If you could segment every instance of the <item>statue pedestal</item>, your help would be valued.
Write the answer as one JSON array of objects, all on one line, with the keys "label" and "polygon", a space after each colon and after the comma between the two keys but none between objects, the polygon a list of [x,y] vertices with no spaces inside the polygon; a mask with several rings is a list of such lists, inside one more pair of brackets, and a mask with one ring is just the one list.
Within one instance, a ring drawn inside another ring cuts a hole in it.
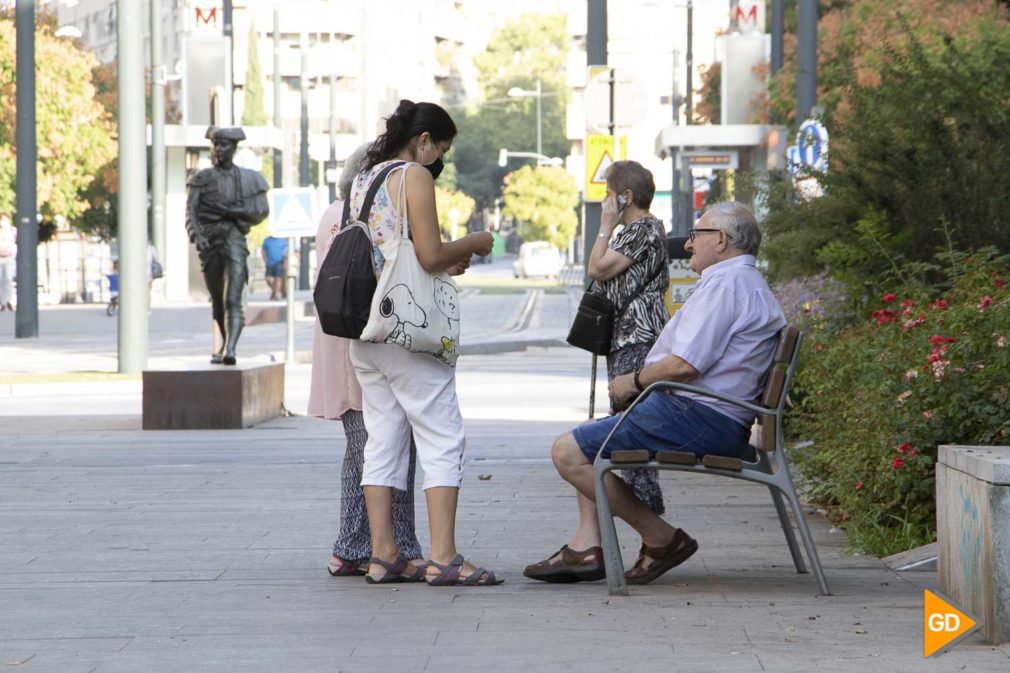
[{"label": "statue pedestal", "polygon": [[143,372],[143,430],[206,429],[237,429],[248,428],[281,415],[284,396],[284,363],[240,363],[234,366],[204,365],[172,370],[149,370]]}]

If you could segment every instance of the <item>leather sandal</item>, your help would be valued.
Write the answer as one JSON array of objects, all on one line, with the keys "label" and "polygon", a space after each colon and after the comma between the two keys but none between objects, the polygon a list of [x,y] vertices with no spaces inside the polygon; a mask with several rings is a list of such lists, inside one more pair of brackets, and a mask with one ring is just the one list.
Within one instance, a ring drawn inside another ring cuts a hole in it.
[{"label": "leather sandal", "polygon": [[[331,556],[327,566],[327,571],[331,577],[350,576],[361,576],[366,574],[366,570],[362,567],[362,562],[358,561],[350,561],[337,556]],[[339,562],[338,566],[335,561]]]},{"label": "leather sandal", "polygon": [[386,571],[383,575],[377,576],[366,573],[365,577],[366,583],[375,584],[417,582],[423,581],[427,563],[412,567],[407,559],[399,554],[394,562],[387,562],[376,556],[370,557],[369,564],[380,564]]},{"label": "leather sandal", "polygon": [[595,546],[583,551],[575,551],[565,545],[559,551],[542,561],[527,566],[523,573],[527,578],[550,583],[573,583],[583,581],[595,581],[604,579],[606,575],[603,559],[603,552],[601,546]]},{"label": "leather sandal", "polygon": [[[677,529],[671,542],[663,547],[649,547],[643,543],[640,550],[639,557],[634,566],[625,573],[626,581],[630,584],[646,584],[656,579],[669,570],[681,564],[697,551],[698,543],[681,529]],[[653,560],[645,567],[646,557]]]},{"label": "leather sandal", "polygon": [[460,577],[464,558],[462,554],[457,554],[449,564],[442,564],[429,560],[427,565],[438,570],[438,574],[434,576],[426,576],[425,579],[430,586],[490,586],[503,583],[504,579],[497,579],[493,571],[480,567],[476,568],[470,575],[464,578]]}]

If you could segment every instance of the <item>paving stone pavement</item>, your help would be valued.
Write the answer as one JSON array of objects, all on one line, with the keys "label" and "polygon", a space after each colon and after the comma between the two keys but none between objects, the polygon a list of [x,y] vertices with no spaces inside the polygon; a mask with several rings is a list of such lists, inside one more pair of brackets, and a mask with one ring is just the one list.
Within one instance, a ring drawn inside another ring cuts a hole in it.
[{"label": "paving stone pavement", "polygon": [[[360,578],[330,578],[324,568],[338,523],[340,464],[345,446],[339,424],[295,415],[241,431],[141,431],[137,382],[30,388],[22,385],[0,401],[0,666],[13,671],[76,673],[144,672],[529,671],[743,672],[752,671],[1010,671],[1010,646],[988,647],[977,635],[928,661],[922,657],[922,588],[938,586],[935,573],[894,573],[876,558],[848,554],[845,536],[812,511],[809,517],[834,596],[818,596],[814,577],[795,574],[766,489],[730,479],[662,473],[669,519],[695,536],[702,547],[694,557],[650,586],[633,587],[629,597],[608,597],[605,584],[545,585],[523,579],[520,569],[558,549],[575,523],[575,495],[556,475],[547,455],[552,439],[584,418],[589,366],[586,356],[570,348],[530,349],[518,352],[463,357],[459,367],[459,396],[468,427],[468,463],[458,511],[457,540],[461,552],[505,577],[505,584],[488,588],[433,588],[425,585],[369,586]],[[303,411],[308,366],[288,365],[288,408]],[[18,365],[29,371],[47,371],[44,349],[22,349]],[[619,525],[625,561],[630,566],[639,545],[629,528]],[[426,509],[418,492],[418,533],[427,546]]]}]

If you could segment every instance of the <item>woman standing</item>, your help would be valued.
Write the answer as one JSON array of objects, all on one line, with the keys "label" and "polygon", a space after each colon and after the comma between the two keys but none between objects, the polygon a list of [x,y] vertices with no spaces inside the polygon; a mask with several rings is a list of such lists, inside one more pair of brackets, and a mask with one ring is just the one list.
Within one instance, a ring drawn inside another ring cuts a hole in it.
[{"label": "woman standing", "polygon": [[[363,453],[367,437],[362,411],[361,390],[354,373],[349,354],[350,340],[323,334],[317,318],[315,326],[308,415],[341,420],[347,440],[341,473],[340,527],[327,568],[331,576],[363,575],[372,551],[368,519],[361,484]],[[401,556],[409,560],[422,559],[422,553],[415,532],[414,498],[415,448],[411,439],[406,489],[394,491],[392,506],[394,540]],[[355,176],[363,170],[371,143],[365,143],[348,157],[338,182],[340,198],[328,207],[321,217],[316,237],[317,260],[324,260],[333,237],[339,229],[344,200],[349,197]]]},{"label": "woman standing", "polygon": [[[613,328],[610,351],[607,356],[607,380],[641,369],[647,355],[670,317],[664,299],[669,283],[666,235],[662,222],[649,212],[655,189],[652,173],[636,161],[617,161],[606,171],[607,197],[603,205],[600,230],[589,257],[588,273],[599,289],[616,307],[619,314]],[[662,495],[655,470],[623,470],[622,475],[640,499],[659,515],[665,511]],[[618,413],[627,407],[611,399],[611,413]]]},{"label": "woman standing", "polygon": [[[396,343],[374,343],[357,340],[351,341],[351,357],[362,391],[363,411],[368,437],[364,453],[363,486],[372,537],[372,554],[366,579],[374,583],[419,580],[419,570],[400,554],[394,541],[392,509],[393,490],[406,488],[409,436],[413,431],[419,460],[425,472],[424,489],[429,515],[431,554],[423,577],[430,585],[490,585],[499,583],[493,572],[467,563],[455,548],[455,515],[462,474],[465,434],[455,389],[455,368],[427,354],[414,353]],[[368,153],[367,169],[356,178],[351,192],[351,215],[357,213],[370,183],[392,161],[407,162],[391,172],[377,192],[367,223],[375,247],[394,237],[401,215],[405,215],[417,260],[427,273],[464,273],[472,254],[487,256],[494,240],[489,232],[474,232],[452,242],[442,242],[435,205],[434,181],[443,168],[442,156],[448,152],[458,129],[446,111],[435,104],[402,100]]]},{"label": "woman standing", "polygon": [[[606,170],[607,196],[603,203],[600,230],[588,259],[588,275],[597,285],[596,291],[610,300],[617,309],[607,361],[608,380],[641,369],[649,352],[670,317],[663,297],[669,284],[666,235],[662,222],[649,212],[655,189],[652,173],[635,161],[617,161]],[[524,575],[530,578],[550,582],[573,582],[605,578],[596,504],[578,494],[579,516],[578,528],[568,544],[551,557],[526,567]],[[665,508],[655,469],[622,470],[622,476],[642,501],[657,514],[662,514]],[[628,406],[611,398],[611,413],[618,413]]]}]

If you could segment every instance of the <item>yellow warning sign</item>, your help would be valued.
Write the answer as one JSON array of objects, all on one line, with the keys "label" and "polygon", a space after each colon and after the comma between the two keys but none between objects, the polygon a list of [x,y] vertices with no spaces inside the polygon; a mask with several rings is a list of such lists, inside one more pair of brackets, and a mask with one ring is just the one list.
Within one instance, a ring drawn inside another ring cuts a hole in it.
[{"label": "yellow warning sign", "polygon": [[977,620],[955,607],[944,598],[928,590],[924,590],[923,626],[924,642],[923,657],[928,657],[966,636],[978,627]]},{"label": "yellow warning sign", "polygon": [[[588,134],[586,140],[586,175],[585,202],[602,202],[606,197],[606,181],[605,177],[606,170],[615,160],[614,137],[606,134]],[[625,160],[627,153],[627,137],[622,135],[619,139],[617,157],[621,160]]]}]

